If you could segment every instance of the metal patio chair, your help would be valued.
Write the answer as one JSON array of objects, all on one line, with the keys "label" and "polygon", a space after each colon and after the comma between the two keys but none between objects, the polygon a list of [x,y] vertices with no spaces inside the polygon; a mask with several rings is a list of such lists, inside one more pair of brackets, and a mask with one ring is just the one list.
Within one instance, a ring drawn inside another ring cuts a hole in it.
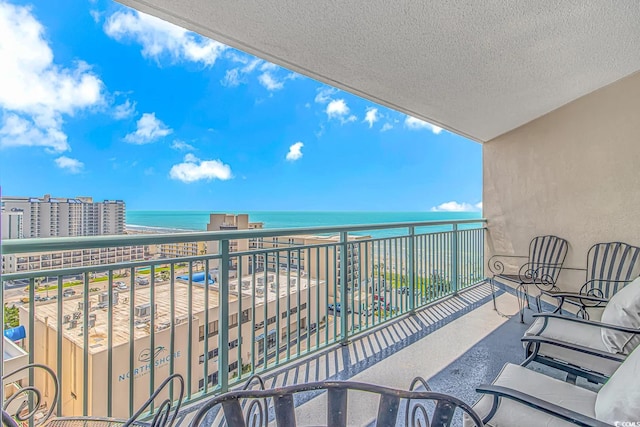
[{"label": "metal patio chair", "polygon": [[[133,426],[156,427],[171,427],[174,423],[179,412],[184,394],[184,380],[180,374],[173,374],[165,379],[155,390],[149,399],[127,420],[104,417],[81,416],[75,417],[61,417],[53,418],[47,423],[46,427],[126,427]],[[161,398],[160,404],[156,406],[152,420],[147,420],[146,413],[159,395],[166,390],[169,390],[169,397]],[[177,401],[173,398],[176,391],[170,388],[177,386]]]},{"label": "metal patio chair", "polygon": [[[40,426],[47,422],[57,405],[60,392],[60,387],[58,379],[54,371],[46,365],[38,364],[28,364],[3,375],[2,379],[3,385],[11,381],[14,386],[11,394],[7,396],[7,391],[8,383],[5,387],[5,399],[2,406],[3,414],[2,419],[4,426],[17,427],[17,422],[22,423],[32,421],[34,426]],[[39,370],[44,372],[53,386],[53,395],[46,399],[42,392],[30,383],[24,386],[23,382],[29,382]]]},{"label": "metal patio chair", "polygon": [[[494,309],[497,311],[495,296],[495,279],[503,279],[517,284],[516,291],[518,296],[520,323],[524,323],[524,308],[529,306],[529,285],[535,285],[540,291],[557,289],[556,284],[558,276],[562,268],[568,249],[568,241],[562,238],[550,235],[534,237],[530,243],[528,256],[512,255],[494,255],[489,259],[488,266],[493,276],[491,280],[492,292]],[[506,273],[505,261],[511,259],[528,260],[520,266],[517,273]]]},{"label": "metal patio chair", "polygon": [[[17,377],[20,372],[39,369],[45,371],[53,385],[53,395],[50,400],[44,401],[42,392],[32,384],[18,387],[14,393],[3,402],[2,424],[7,427],[18,427],[27,422],[33,421],[34,426],[46,425],[46,427],[97,427],[122,426],[126,427],[134,425],[149,427],[171,427],[176,419],[184,394],[184,381],[181,375],[177,374],[172,375],[163,381],[146,402],[127,420],[102,417],[51,417],[60,397],[60,385],[56,374],[51,368],[41,364],[28,364],[3,376],[3,382]],[[164,398],[157,407],[152,420],[146,420],[145,413],[158,396],[169,387],[177,387],[169,398]],[[179,396],[177,400],[171,399],[175,393]]]},{"label": "metal patio chair", "polygon": [[554,313],[543,313],[534,315],[534,321],[522,338],[525,348],[526,359],[523,366],[535,361],[567,372],[567,380],[575,382],[576,377],[583,377],[593,382],[604,383],[627,357],[640,343],[640,276],[615,294],[603,310],[601,321],[588,320],[573,316],[565,316]]},{"label": "metal patio chair", "polygon": [[[376,414],[371,414],[376,426],[387,427],[394,425],[440,427],[450,426],[457,410],[469,420],[470,425],[483,426],[481,419],[469,406],[457,398],[444,394],[432,392],[425,381],[419,377],[413,380],[410,389],[422,385],[426,391],[406,391],[358,382],[344,381],[328,381],[307,383],[265,390],[263,380],[254,375],[241,390],[225,393],[205,403],[193,418],[190,427],[211,426],[247,427],[245,426],[259,427],[271,425],[291,427],[296,427],[295,401],[306,395],[312,397],[327,391],[326,425],[334,427],[342,427],[347,425],[348,411],[348,396],[353,393],[377,395],[379,399]],[[325,419],[313,421],[314,425],[325,423]],[[249,388],[256,385],[260,386],[258,390]]]},{"label": "metal patio chair", "polygon": [[585,282],[578,292],[565,292],[558,290],[545,290],[541,293],[557,299],[557,307],[553,313],[561,312],[564,304],[568,303],[578,306],[578,315],[586,319],[590,317],[589,311],[594,312],[603,307],[612,296],[630,282],[640,275],[640,247],[633,246],[622,242],[611,242],[607,243],[597,243],[588,250]]},{"label": "metal patio chair", "polygon": [[[640,348],[636,348],[597,392],[559,380],[521,366],[507,363],[491,385],[481,385],[475,390],[483,396],[474,404],[473,409],[483,417],[483,422],[488,426],[518,426],[522,427],[557,426],[585,426],[598,427],[633,424],[638,420],[638,411],[640,407],[640,389],[637,385],[637,379],[640,375]],[[472,421],[465,419],[464,427],[469,427],[473,425]]]}]

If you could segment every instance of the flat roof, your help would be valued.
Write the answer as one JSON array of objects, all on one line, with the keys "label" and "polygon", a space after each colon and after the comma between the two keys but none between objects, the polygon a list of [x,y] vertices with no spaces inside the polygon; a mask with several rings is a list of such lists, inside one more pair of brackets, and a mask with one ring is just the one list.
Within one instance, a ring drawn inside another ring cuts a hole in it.
[{"label": "flat roof", "polygon": [[[96,315],[95,327],[89,330],[89,353],[94,354],[107,350],[108,338],[108,309],[98,309],[99,295],[106,292],[98,292],[90,295],[91,308],[90,313]],[[118,304],[113,306],[113,347],[129,343],[130,334],[130,299],[130,290],[118,291]],[[169,328],[171,320],[170,313],[171,289],[168,282],[155,285],[156,316],[155,321],[156,333]],[[84,335],[81,331],[84,315],[78,308],[83,299],[82,297],[71,297],[63,299],[63,314],[73,317],[74,313],[81,313],[75,328],[69,330],[69,324],[63,324],[63,336],[82,349],[84,345]],[[188,306],[188,284],[182,281],[176,281],[174,288],[175,314],[176,324],[186,323],[189,315]],[[267,286],[262,285],[264,274],[256,274],[256,307],[263,305],[266,293],[269,302],[276,301],[275,284],[272,288],[269,282],[275,283],[275,273],[267,273]],[[42,322],[46,322],[50,328],[57,331],[57,301],[37,305],[35,317]],[[291,274],[292,284],[287,288],[287,274],[280,274],[280,297],[296,293],[298,289],[307,289],[308,278],[301,278],[298,284],[297,274]],[[192,315],[196,315],[205,311],[205,291],[203,285],[194,283],[192,293]],[[150,336],[149,317],[139,317],[134,328],[134,340]],[[134,292],[135,307],[150,305],[150,286],[137,287]],[[251,284],[252,275],[242,277],[241,291],[243,299],[252,297],[253,289]],[[209,309],[217,308],[219,304],[219,294],[217,285],[210,285],[209,290]],[[231,279],[229,300],[232,304],[238,300],[238,279]],[[311,281],[312,287],[316,283],[315,279]]]}]

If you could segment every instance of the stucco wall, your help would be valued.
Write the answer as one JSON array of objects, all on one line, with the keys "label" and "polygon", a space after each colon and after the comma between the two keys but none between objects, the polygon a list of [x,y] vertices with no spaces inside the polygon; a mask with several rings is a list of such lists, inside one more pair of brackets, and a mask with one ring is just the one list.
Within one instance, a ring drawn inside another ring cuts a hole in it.
[{"label": "stucco wall", "polygon": [[[483,168],[484,178],[483,201],[484,214],[488,221],[487,256],[497,253],[526,254],[529,242],[534,235],[553,234],[566,238],[570,244],[565,266],[584,267],[589,246],[597,242],[620,240],[640,246],[640,74],[635,74],[579,99],[483,145]],[[560,288],[568,290],[577,290],[584,275],[565,271],[560,276]]]}]

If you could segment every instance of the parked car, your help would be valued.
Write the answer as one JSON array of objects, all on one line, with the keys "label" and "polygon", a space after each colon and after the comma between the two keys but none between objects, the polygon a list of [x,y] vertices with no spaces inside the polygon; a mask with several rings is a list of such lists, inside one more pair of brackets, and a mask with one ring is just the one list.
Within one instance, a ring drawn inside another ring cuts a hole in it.
[{"label": "parked car", "polygon": [[65,289],[63,292],[63,296],[65,297],[69,297],[75,295],[76,293],[76,291],[72,289]]},{"label": "parked car", "polygon": [[145,286],[149,285],[149,280],[144,278],[140,278],[140,277],[135,279],[136,284],[140,286]]},{"label": "parked car", "polygon": [[[337,314],[341,312],[341,303],[336,303],[335,305],[333,304],[329,304],[328,307],[329,311],[331,311]],[[351,310],[347,310],[347,313],[351,313]]]}]

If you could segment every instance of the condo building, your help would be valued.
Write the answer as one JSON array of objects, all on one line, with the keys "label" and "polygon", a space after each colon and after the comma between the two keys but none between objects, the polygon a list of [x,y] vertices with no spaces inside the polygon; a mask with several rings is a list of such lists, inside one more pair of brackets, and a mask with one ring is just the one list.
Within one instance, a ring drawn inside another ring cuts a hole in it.
[{"label": "condo building", "polygon": [[[190,288],[186,277],[172,284],[157,284],[152,302],[150,287],[138,287],[121,292],[113,291],[111,316],[115,321],[109,326],[109,313],[105,303],[109,297],[107,292],[90,295],[87,306],[82,296],[67,298],[62,302],[61,331],[56,321],[58,315],[56,303],[38,304],[31,315],[26,307],[21,308],[21,322],[27,324],[29,318],[34,320],[35,347],[33,354],[34,362],[56,367],[60,357],[61,369],[58,374],[63,380],[61,393],[62,413],[67,416],[81,414],[86,403],[89,414],[107,414],[108,384],[111,379],[112,416],[124,418],[128,417],[130,398],[137,408],[148,398],[152,371],[156,387],[169,373],[171,368],[192,381],[186,385],[193,394],[204,388],[205,362],[209,387],[218,384],[218,357],[220,321],[218,284],[210,284],[206,298],[204,283],[194,283]],[[274,361],[276,349],[283,349],[294,340],[315,333],[328,321],[317,309],[327,305],[323,282],[307,278],[300,279],[270,274],[262,277],[248,276],[230,281],[228,332],[229,370],[231,377],[253,363],[257,366]],[[53,392],[44,376],[35,380],[44,392]],[[85,310],[89,310],[87,337],[84,328]],[[83,401],[85,380],[88,387],[87,402]],[[83,357],[85,344],[88,348],[87,367]],[[58,349],[58,332],[62,334],[62,348]],[[311,340],[314,346],[317,338],[324,342],[323,333]],[[111,371],[103,368],[112,365]]]},{"label": "condo building", "polygon": [[61,198],[54,198],[47,194],[41,198],[35,197],[19,197],[5,196],[1,199],[4,212],[12,212],[21,211],[23,219],[23,238],[85,236],[120,234],[125,234],[125,203],[121,200],[107,200],[95,203],[91,197]]},{"label": "condo building", "polygon": [[[86,236],[125,234],[125,203],[120,200],[107,200],[95,203],[91,197],[55,198],[45,194],[43,198],[3,196],[2,201],[2,239]],[[145,249],[141,246],[125,246],[108,248],[2,255],[2,273],[8,273],[56,269],[94,265],[101,265],[145,259]]]}]

